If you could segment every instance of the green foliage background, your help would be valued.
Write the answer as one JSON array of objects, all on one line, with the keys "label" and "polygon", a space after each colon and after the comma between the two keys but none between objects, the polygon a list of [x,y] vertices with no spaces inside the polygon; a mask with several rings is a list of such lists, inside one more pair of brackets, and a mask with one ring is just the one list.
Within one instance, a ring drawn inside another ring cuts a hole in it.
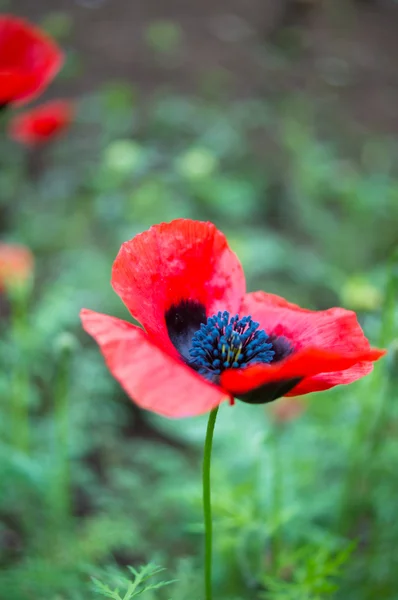
[{"label": "green foliage background", "polygon": [[[371,342],[392,348],[388,358],[376,366],[374,374],[353,385],[305,398],[305,413],[290,423],[277,423],[268,407],[240,405],[222,407],[216,429],[213,472],[215,555],[215,598],[233,600],[343,600],[398,599],[396,506],[398,441],[397,382],[398,199],[397,146],[392,138],[321,127],[312,100],[298,93],[274,100],[231,100],[218,81],[193,98],[160,89],[149,98],[125,82],[110,82],[102,89],[79,100],[76,121],[67,138],[36,153],[17,147],[3,135],[0,144],[0,210],[3,241],[23,243],[32,249],[36,260],[35,276],[28,290],[1,299],[0,370],[0,599],[89,600],[101,593],[117,600],[142,593],[147,599],[202,600],[202,544],[200,466],[206,418],[171,421],[138,412],[110,376],[94,343],[81,331],[78,314],[82,306],[128,319],[127,312],[109,285],[111,265],[121,243],[154,223],[183,217],[212,221],[223,230],[243,263],[250,290],[265,289],[313,309],[339,305],[356,310]],[[162,21],[148,29],[147,40],[163,60],[179,51],[179,33]],[[144,590],[127,566],[148,565],[138,577],[153,576]],[[62,34],[69,24],[57,18],[47,27]],[[159,575],[152,561],[168,569]]]}]

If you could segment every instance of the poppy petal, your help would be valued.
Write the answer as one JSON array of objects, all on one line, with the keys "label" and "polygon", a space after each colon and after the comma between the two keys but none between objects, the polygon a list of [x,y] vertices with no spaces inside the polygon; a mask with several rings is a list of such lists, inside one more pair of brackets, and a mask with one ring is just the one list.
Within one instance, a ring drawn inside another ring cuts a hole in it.
[{"label": "poppy petal", "polygon": [[65,100],[54,100],[41,105],[18,115],[11,120],[9,127],[9,134],[11,138],[20,143],[28,145],[34,145],[47,142],[53,138],[58,136],[67,129],[73,120],[74,110],[74,106],[72,102]]},{"label": "poppy petal", "polygon": [[242,369],[228,369],[221,376],[221,386],[238,398],[249,398],[253,402],[265,402],[273,400],[280,396],[289,394],[297,395],[296,390],[302,380],[326,373],[332,373],[337,376],[333,385],[340,383],[348,383],[343,376],[340,381],[338,375],[348,369],[359,363],[375,361],[385,353],[376,349],[371,349],[349,354],[344,354],[316,348],[308,348],[293,353],[282,361],[269,364],[254,364]]},{"label": "poppy petal", "polygon": [[0,15],[0,72],[3,83],[7,80],[9,86],[17,86],[10,96],[11,89],[7,89],[7,97],[4,102],[24,103],[41,94],[61,68],[64,60],[63,54],[54,41],[38,28],[23,20],[10,15]]},{"label": "poppy petal", "polygon": [[370,349],[370,345],[358,322],[356,314],[352,311],[341,308],[333,308],[321,311],[316,311],[302,308],[295,304],[290,303],[281,297],[263,292],[253,292],[246,295],[243,301],[241,314],[251,315],[253,319],[260,322],[260,327],[264,329],[268,335],[285,337],[296,351],[308,347],[317,348],[347,354]]},{"label": "poppy petal", "polygon": [[23,94],[24,90],[34,84],[34,75],[23,72],[0,70],[0,106],[6,106],[16,98]]},{"label": "poppy petal", "polygon": [[[355,313],[341,308],[334,308],[322,311],[314,311],[302,308],[278,296],[261,292],[255,292],[246,295],[243,302],[241,312],[252,316],[269,335],[288,341],[290,348],[294,351],[290,358],[304,357],[304,362],[298,362],[300,373],[296,372],[297,381],[295,385],[285,391],[284,395],[295,395],[328,389],[336,385],[350,383],[370,373],[372,369],[372,362],[382,357],[387,352],[377,349],[372,349],[359,324]],[[279,368],[278,379],[282,371],[285,379],[293,362],[285,360],[270,366]],[[311,353],[315,350],[324,352],[326,360],[324,369],[319,361],[314,362]],[[309,351],[309,364],[305,364],[305,350]],[[327,354],[336,356],[333,360],[327,359]]]},{"label": "poppy petal", "polygon": [[113,265],[112,285],[132,314],[157,341],[162,347],[173,353],[177,352],[170,342],[165,319],[166,312],[180,306],[184,307],[184,318],[191,304],[196,312],[193,321],[203,322],[203,317],[211,316],[220,310],[238,313],[245,291],[245,279],[241,265],[237,257],[231,250],[224,235],[212,223],[180,219],[170,222],[156,225],[123,244]]},{"label": "poppy petal", "polygon": [[369,374],[373,371],[374,366],[372,362],[359,362],[352,367],[343,371],[340,371],[328,373],[323,373],[310,377],[306,377],[295,386],[293,390],[284,395],[288,396],[296,396],[314,392],[327,390],[337,385],[349,384]]},{"label": "poppy petal", "polygon": [[164,416],[174,418],[193,416],[208,412],[228,398],[228,394],[219,388],[207,382],[185,365],[167,354],[154,344],[143,330],[129,323],[113,317],[83,309],[81,313],[83,328],[97,341],[109,369],[127,393],[140,407]]}]

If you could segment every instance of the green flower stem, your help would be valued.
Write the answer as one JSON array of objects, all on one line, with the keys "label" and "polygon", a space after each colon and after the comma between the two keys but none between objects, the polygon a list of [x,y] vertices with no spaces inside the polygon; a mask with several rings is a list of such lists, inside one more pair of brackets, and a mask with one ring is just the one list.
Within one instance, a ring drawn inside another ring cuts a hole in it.
[{"label": "green flower stem", "polygon": [[[354,428],[350,455],[352,459],[347,471],[343,487],[340,523],[341,527],[345,530],[347,515],[351,507],[352,491],[362,493],[371,474],[379,445],[389,417],[390,403],[391,396],[388,389],[388,375],[386,378],[386,363],[376,365],[368,384],[367,395],[376,405],[372,412],[367,405],[363,406],[355,428]],[[398,253],[395,253],[390,262],[388,271],[387,282],[378,343],[379,347],[386,347],[394,335],[396,326],[395,315],[396,298],[398,287]]]},{"label": "green flower stem", "polygon": [[[384,369],[379,367],[377,372],[380,380],[373,378],[375,389],[374,388],[375,395],[383,389],[383,381],[387,380],[384,391],[381,395],[381,400],[376,408],[376,412],[374,420],[371,426],[369,437],[370,442],[369,447],[369,457],[370,461],[375,458],[377,450],[380,445],[389,418],[391,403],[391,393],[393,393],[391,382],[391,375],[386,367],[386,362],[384,362]],[[397,329],[398,325],[396,317],[396,299],[398,295],[398,250],[390,260],[382,318],[379,344],[381,348],[386,347],[398,333]]]},{"label": "green flower stem", "polygon": [[[353,429],[352,437],[349,446],[348,455],[350,458],[343,481],[339,522],[339,527],[344,533],[348,529],[351,519],[351,514],[353,507],[363,493],[367,478],[369,474],[369,466],[373,459],[369,452],[372,442],[372,419],[374,419],[374,413],[366,400],[368,398],[380,404],[378,405],[383,407],[385,391],[385,371],[382,364],[376,364],[374,371],[370,377],[366,392],[366,397],[363,402],[357,421]],[[377,408],[376,410],[377,414],[381,408]]]},{"label": "green flower stem", "polygon": [[57,526],[55,530],[64,528],[68,526],[71,508],[71,496],[69,454],[69,393],[71,362],[72,357],[70,348],[60,348],[54,391],[54,408],[55,458],[52,496],[53,512]]},{"label": "green flower stem", "polygon": [[281,457],[280,436],[282,432],[279,429],[279,425],[275,424],[274,429],[271,434],[269,447],[271,456],[273,475],[272,504],[273,515],[276,525],[272,535],[271,543],[272,561],[274,573],[278,573],[280,566],[280,561],[282,549],[282,533],[280,524],[281,510],[283,503],[283,485],[282,476],[283,470]]},{"label": "green flower stem", "polygon": [[[388,361],[385,361],[383,371],[379,366],[379,374],[384,377],[385,382],[384,389],[380,385],[379,389],[382,389],[381,399],[369,434],[368,469],[364,474],[364,486],[370,482],[378,482],[379,475],[377,466],[385,435],[390,420],[392,401],[395,391],[395,382],[391,371],[388,367]],[[398,322],[396,316],[396,300],[398,292],[398,251],[391,258],[386,290],[380,338],[380,347],[386,347],[392,339],[395,339],[398,333]],[[376,556],[381,554],[385,529],[376,517],[374,525],[370,533],[369,546],[369,570],[376,560]],[[387,556],[394,550],[389,546]],[[388,566],[391,570],[391,561]]]},{"label": "green flower stem", "polygon": [[205,595],[205,600],[212,600],[212,523],[211,500],[211,482],[210,478],[212,446],[215,423],[218,411],[218,406],[210,412],[207,428],[204,449],[202,478],[203,484],[203,506],[204,516],[205,538],[205,568],[204,573]]},{"label": "green flower stem", "polygon": [[11,317],[12,335],[18,354],[18,358],[13,368],[12,376],[11,393],[12,428],[11,432],[13,445],[20,451],[27,453],[29,449],[30,441],[29,404],[29,377],[27,365],[27,350],[26,346],[28,334],[27,329],[28,329],[27,322],[29,291],[28,287],[18,287],[9,290],[9,297],[11,309]]}]

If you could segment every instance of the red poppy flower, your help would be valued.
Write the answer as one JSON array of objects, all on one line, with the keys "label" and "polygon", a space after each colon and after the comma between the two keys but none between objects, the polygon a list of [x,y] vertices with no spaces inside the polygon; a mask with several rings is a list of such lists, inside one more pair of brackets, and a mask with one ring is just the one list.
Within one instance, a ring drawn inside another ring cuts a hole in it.
[{"label": "red poppy flower", "polygon": [[373,367],[373,362],[384,355],[385,351],[371,348],[357,321],[355,313],[339,308],[322,311],[305,310],[277,296],[263,292],[245,294],[245,279],[239,260],[230,249],[224,236],[213,224],[182,219],[166,224],[156,225],[122,245],[113,266],[112,285],[132,314],[142,325],[143,329],[125,321],[84,309],[81,314],[84,329],[97,341],[110,371],[133,400],[141,407],[169,417],[181,417],[195,415],[209,411],[226,399],[236,397],[250,403],[265,403],[287,394],[297,395],[330,388],[341,383],[349,383],[369,373]]},{"label": "red poppy flower", "polygon": [[11,15],[0,15],[0,105],[6,105],[10,103],[25,103],[40,94],[55,76],[63,64],[63,55],[61,51],[53,41],[39,29],[24,21]]},{"label": "red poppy flower", "polygon": [[285,397],[277,403],[271,404],[270,413],[272,418],[275,423],[280,424],[289,423],[287,422],[293,421],[302,415],[306,408],[306,406],[300,398],[296,397]]},{"label": "red poppy flower", "polygon": [[9,128],[9,135],[16,141],[28,145],[33,145],[45,143],[58,136],[66,130],[72,121],[74,113],[74,108],[71,102],[64,100],[57,100],[45,103],[29,111],[19,114],[11,120]]},{"label": "red poppy flower", "polygon": [[34,261],[31,251],[27,247],[13,244],[0,243],[0,292],[11,285],[24,283],[27,280],[33,271]]}]

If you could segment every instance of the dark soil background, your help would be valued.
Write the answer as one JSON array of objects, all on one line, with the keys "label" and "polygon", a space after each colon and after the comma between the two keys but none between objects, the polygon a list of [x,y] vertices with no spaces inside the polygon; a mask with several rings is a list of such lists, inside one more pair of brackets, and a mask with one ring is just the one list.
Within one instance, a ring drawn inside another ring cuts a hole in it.
[{"label": "dark soil background", "polygon": [[[75,80],[56,84],[54,90],[69,95],[92,90],[111,79],[127,79],[149,93],[163,84],[179,91],[198,92],[198,82],[210,73],[226,81],[231,97],[254,95],[261,98],[275,97],[299,90],[308,92],[316,101],[324,119],[337,112],[343,121],[376,133],[398,133],[398,3],[392,0],[204,0],[194,3],[182,0],[14,0],[10,10],[40,23],[49,13],[64,12],[72,18],[72,31],[68,43],[70,51],[77,54],[82,62],[82,75]],[[162,19],[171,20],[181,28],[183,49],[174,60],[162,61],[146,42],[146,29],[151,23]]]}]

